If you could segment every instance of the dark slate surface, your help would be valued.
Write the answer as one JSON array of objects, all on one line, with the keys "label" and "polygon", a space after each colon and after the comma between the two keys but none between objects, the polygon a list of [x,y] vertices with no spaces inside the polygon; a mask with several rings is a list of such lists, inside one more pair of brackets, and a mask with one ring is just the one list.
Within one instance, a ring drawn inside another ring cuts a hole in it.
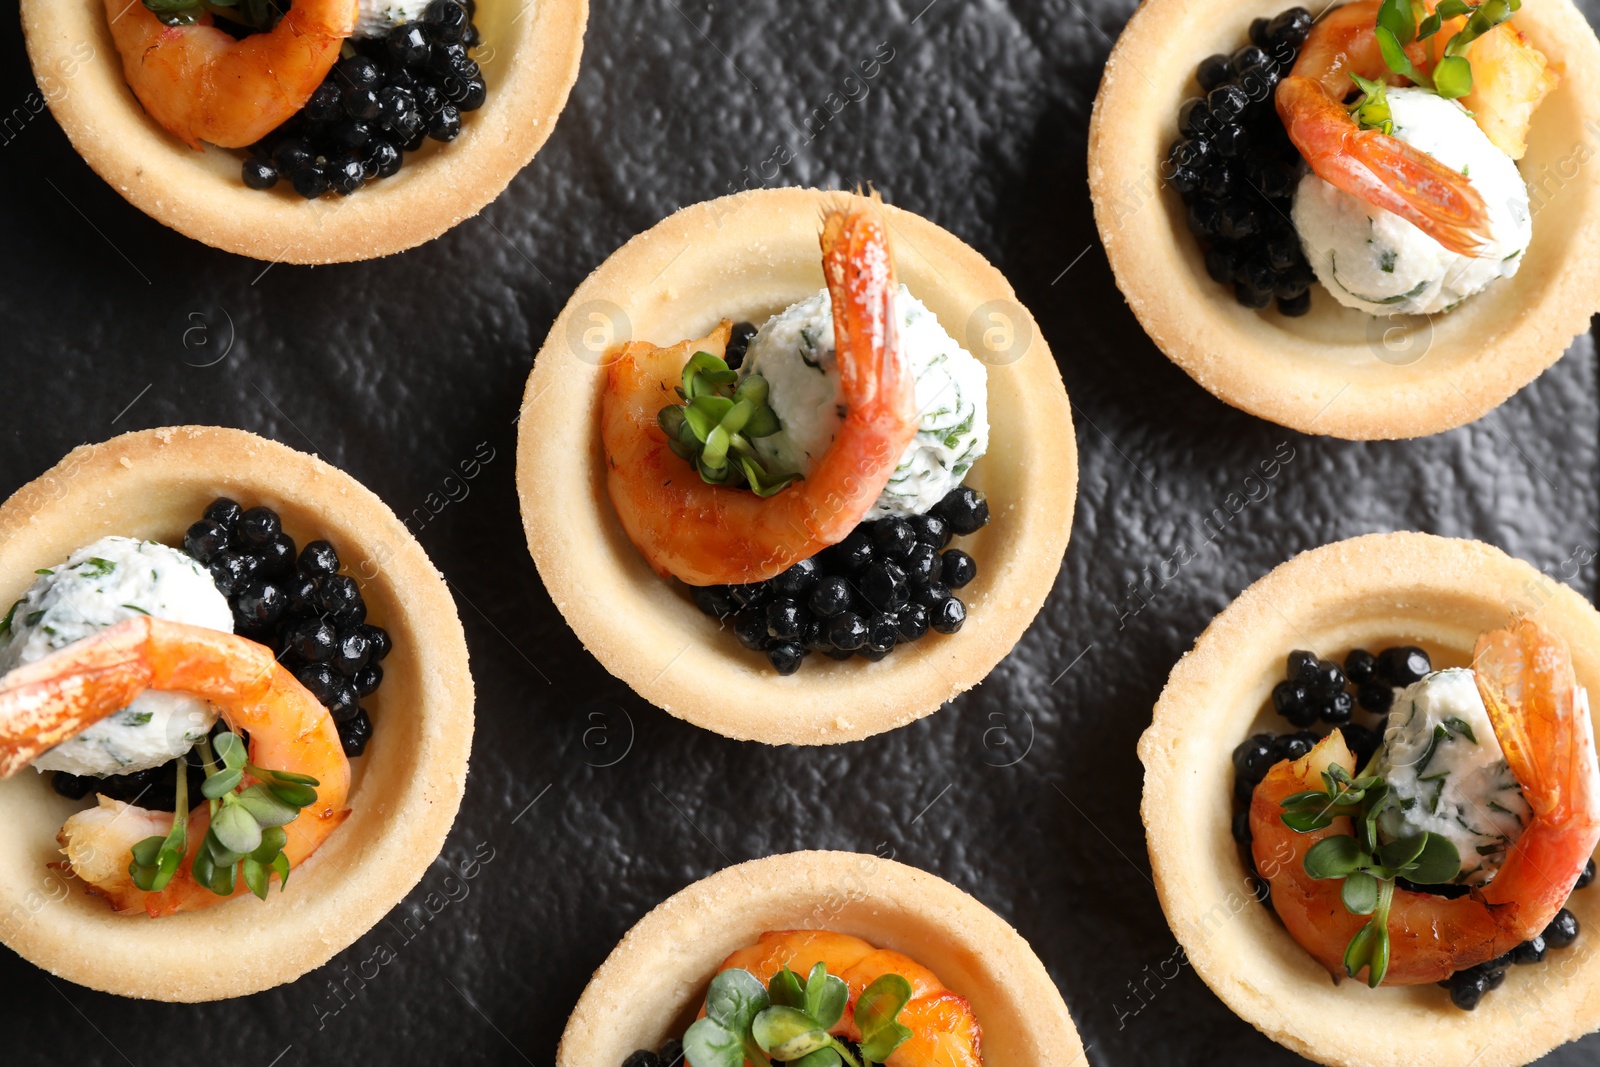
[{"label": "dark slate surface", "polygon": [[[1118,297],[1092,223],[1085,187],[1085,135],[1092,94],[1129,0],[822,1],[597,3],[579,84],[549,146],[485,214],[429,245],[388,261],[321,269],[263,266],[193,244],[132,209],[81,162],[35,96],[14,18],[0,30],[0,110],[21,107],[0,135],[4,202],[0,318],[8,417],[0,433],[0,491],[9,492],[78,444],[137,427],[189,422],[242,426],[330,458],[407,513],[485,441],[495,456],[469,490],[421,529],[420,539],[453,583],[471,644],[480,702],[472,778],[461,816],[439,862],[397,912],[322,970],[267,994],[207,1007],[149,1005],[91,993],[0,953],[6,1064],[151,1063],[169,1057],[241,1064],[550,1063],[567,1013],[591,972],[627,927],[664,896],[731,862],[804,847],[887,851],[968,889],[1022,929],[1058,980],[1097,1065],[1296,1061],[1231,1014],[1187,969],[1142,1005],[1127,990],[1175,952],[1147,875],[1134,745],[1172,663],[1237,591],[1292,553],[1357,533],[1406,527],[1485,539],[1550,570],[1598,543],[1596,352],[1587,339],[1538,382],[1476,425],[1424,441],[1363,445],[1302,437],[1222,406],[1158,354]],[[876,184],[890,200],[949,227],[1005,270],[1055,346],[1076,411],[1083,470],[1076,530],[1053,596],[1037,624],[983,687],[922,722],[881,738],[827,751],[773,750],[723,740],[650,709],[587,657],[545,595],[524,547],[513,484],[513,414],[534,351],[573,286],[623,241],[683,205],[737,188],[783,145],[795,155],[773,184]],[[1198,522],[1283,443],[1295,456],[1261,500],[1201,549]],[[1123,590],[1183,543],[1200,550],[1141,612],[1128,613]],[[867,58],[893,53],[866,93],[824,124],[805,120]],[[1553,1054],[1548,1064],[1593,1063],[1600,1037]],[[353,977],[385,942],[399,957],[363,985]],[[195,311],[212,325],[207,350],[184,347]],[[451,865],[492,855],[471,881],[450,880]],[[1574,582],[1592,596],[1592,564]]]}]

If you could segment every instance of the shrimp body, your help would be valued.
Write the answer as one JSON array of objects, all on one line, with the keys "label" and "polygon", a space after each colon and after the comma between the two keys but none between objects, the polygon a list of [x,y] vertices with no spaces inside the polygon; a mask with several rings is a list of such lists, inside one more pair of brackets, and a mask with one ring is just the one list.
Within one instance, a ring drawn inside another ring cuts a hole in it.
[{"label": "shrimp body", "polygon": [[850,1040],[861,1039],[854,1020],[855,1004],[861,992],[877,978],[892,973],[904,977],[912,987],[912,997],[898,1018],[913,1034],[888,1060],[885,1067],[977,1067],[982,1064],[981,1029],[966,999],[948,989],[932,971],[899,952],[877,948],[858,938],[823,930],[765,931],[756,944],[734,951],[718,969],[746,969],[765,983],[786,965],[803,979],[818,961],[825,964],[829,973],[839,976],[849,988],[848,1006],[832,1033]]},{"label": "shrimp body", "polygon": [[[250,763],[318,778],[317,801],[284,827],[289,839],[283,849],[292,867],[306,860],[346,817],[350,772],[332,717],[263,645],[224,632],[143,616],[126,620],[8,673],[0,682],[0,777],[13,776],[41,753],[113,713],[146,689],[191,692],[212,702],[232,729],[248,732]],[[134,886],[126,867],[133,843],[171,828],[171,816],[101,799],[100,806],[70,816],[58,837],[71,869],[120,911],[143,910],[152,917],[205,907],[225,899],[192,881],[190,865],[209,828],[209,807],[201,804],[188,819],[188,858],[162,892],[145,892]],[[247,890],[241,879],[235,893]]]},{"label": "shrimp body", "polygon": [[[1468,178],[1404,141],[1375,129],[1361,129],[1342,102],[1354,86],[1350,74],[1381,81],[1391,76],[1372,33],[1380,0],[1356,0],[1325,15],[1312,29],[1291,72],[1276,89],[1275,106],[1293,143],[1319,178],[1369,204],[1404,218],[1450,251],[1470,257],[1491,244],[1489,208]],[[1428,65],[1427,42],[1414,42],[1407,51],[1420,70]]]},{"label": "shrimp body", "polygon": [[[1600,780],[1587,701],[1576,683],[1570,658],[1561,642],[1527,619],[1512,629],[1487,633],[1478,640],[1474,663],[1478,686],[1508,763],[1533,811],[1533,818],[1509,851],[1502,867],[1488,884],[1456,899],[1395,889],[1389,916],[1390,959],[1385,985],[1411,985],[1442,981],[1455,972],[1496,958],[1543,931],[1565,902],[1600,839]],[[1368,919],[1348,912],[1342,903],[1339,879],[1313,880],[1303,870],[1304,854],[1321,839],[1350,832],[1350,819],[1340,818],[1324,830],[1296,834],[1281,822],[1281,800],[1299,791],[1322,788],[1321,773],[1335,762],[1354,774],[1353,758],[1336,730],[1305,757],[1276,765],[1257,788],[1251,803],[1252,850],[1259,870],[1271,886],[1273,907],[1292,937],[1337,979],[1344,977],[1344,947]]]},{"label": "shrimp body", "polygon": [[831,299],[842,395],[847,410],[836,437],[802,480],[766,499],[746,490],[706,484],[690,464],[672,453],[656,418],[662,406],[677,400],[673,389],[689,356],[700,350],[721,357],[731,328],[726,322],[706,338],[661,349],[644,343],[628,344],[608,370],[601,401],[601,427],[610,496],[627,536],[656,571],[694,585],[755,582],[769,578],[847,536],[878,499],[918,428],[913,376],[897,342],[894,313],[895,279],[885,223],[864,200],[857,207],[829,212],[821,236],[824,272]]},{"label": "shrimp body", "polygon": [[169,132],[197,150],[203,141],[232,149],[252,145],[299,112],[339,58],[341,45],[354,29],[358,0],[296,0],[274,29],[238,39],[211,24],[210,15],[189,26],[167,26],[140,0],[105,0],[107,17],[128,84],[149,115]]}]

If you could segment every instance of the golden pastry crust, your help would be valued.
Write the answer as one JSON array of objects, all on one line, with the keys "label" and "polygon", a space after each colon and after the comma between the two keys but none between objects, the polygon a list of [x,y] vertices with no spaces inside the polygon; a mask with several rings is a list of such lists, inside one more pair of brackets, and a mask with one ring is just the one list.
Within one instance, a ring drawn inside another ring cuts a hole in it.
[{"label": "golden pastry crust", "polygon": [[1600,308],[1600,184],[1585,176],[1600,150],[1600,41],[1570,0],[1528,0],[1515,23],[1550,60],[1562,81],[1536,113],[1520,168],[1532,195],[1535,234],[1521,269],[1443,315],[1376,318],[1342,307],[1316,284],[1310,313],[1298,319],[1244,308],[1205,272],[1200,246],[1186,228],[1184,204],[1160,179],[1160,167],[1176,134],[1176,115],[1182,99],[1198,93],[1193,70],[1206,55],[1238,49],[1253,18],[1285,10],[1289,0],[1146,0],[1134,14],[1108,60],[1090,123],[1088,171],[1098,227],[1121,292],[1156,345],[1206,389],[1233,406],[1304,432],[1356,439],[1407,438],[1437,433],[1476,420],[1534,379],[1559,357]]},{"label": "golden pastry crust", "polygon": [[[1254,901],[1232,832],[1232,748],[1256,730],[1285,731],[1283,721],[1270,712],[1270,692],[1290,651],[1302,647],[1339,660],[1351,649],[1415,643],[1428,650],[1436,667],[1469,665],[1475,638],[1521,614],[1532,616],[1568,642],[1580,684],[1600,693],[1600,614],[1574,590],[1489,545],[1416,533],[1359,536],[1299,555],[1252,585],[1213,621],[1174,669],[1138,748],[1145,770],[1142,810],[1155,880],[1164,912],[1195,970],[1229,1007],[1272,1039],[1315,1061],[1342,1066],[1518,1067],[1600,1026],[1600,969],[1583,940],[1535,965],[1510,968],[1504,984],[1470,1013],[1452,1007],[1447,991],[1434,986],[1368,988],[1357,980],[1336,985],[1266,908]],[[1600,925],[1600,891],[1580,891],[1569,904],[1587,930]]]},{"label": "golden pastry crust", "polygon": [[384,503],[348,475],[315,458],[240,430],[193,426],[146,430],[78,448],[0,506],[0,597],[10,603],[33,582],[35,569],[52,565],[90,541],[115,533],[180,544],[183,532],[219,494],[276,508],[297,544],[323,536],[339,548],[346,572],[358,579],[372,619],[395,637],[382,689],[366,702],[377,728],[365,756],[352,762],[351,817],[265,903],[247,896],[205,909],[156,919],[116,914],[69,876],[46,866],[62,860],[54,838],[68,815],[83,806],[54,794],[48,776],[25,771],[0,785],[0,941],[50,973],[92,988],[130,997],[191,1002],[246,995],[292,980],[329,960],[379,921],[421,878],[442,847],[463,795],[473,724],[473,691],[463,630],[447,587],[416,541]]},{"label": "golden pastry crust", "polygon": [[783,188],[739,194],[688,207],[628,242],[579,287],[552,328],[528,381],[518,434],[518,485],[528,542],[546,588],[578,636],[606,668],[658,707],[725,736],[771,743],[822,744],[855,740],[909,723],[981,681],[1018,641],[1050,591],[1068,541],[1076,494],[1077,454],[1069,404],[1054,360],[1034,321],[1001,275],[973,249],[921,217],[885,205],[900,278],[962,345],[988,364],[990,445],[965,482],[987,493],[993,521],[962,544],[979,562],[979,577],[961,592],[969,617],[957,636],[930,635],[875,664],[811,656],[797,674],[780,678],[761,654],[748,652],[696,608],[681,586],[659,577],[626,538],[608,496],[599,428],[599,403],[608,353],[627,339],[666,344],[706,335],[721,317],[758,321],[823,288],[818,237],[822,212],[844,194]]},{"label": "golden pastry crust", "polygon": [[348,197],[329,196],[307,203],[283,182],[268,193],[247,188],[240,179],[241,155],[215,146],[196,153],[150,120],[125,82],[120,58],[107,26],[103,0],[21,0],[21,17],[30,59],[42,94],[75,147],[95,171],[138,208],[181,233],[212,246],[261,260],[308,264],[355,261],[396,253],[430,240],[486,207],[533,157],[549,135],[576,78],[587,16],[587,0],[544,0],[531,6],[506,0],[480,0],[476,19],[485,41],[477,53],[489,90],[485,106],[466,117],[458,140],[444,146],[430,141],[419,153],[409,153],[403,170]]},{"label": "golden pastry crust", "polygon": [[709,982],[726,956],[772,929],[825,929],[862,938],[875,946],[900,951],[935,972],[945,984],[968,1000],[982,1028],[984,1062],[991,1067],[1036,1067],[1045,1063],[1078,1064],[1084,1049],[1059,991],[1033,950],[1015,930],[976,899],[935,875],[878,856],[834,851],[806,851],[763,858],[728,867],[675,893],[639,920],[599,967],[574,1009],[557,1050],[557,1067],[615,1067],[638,1048],[656,1049],[666,1038],[680,1036],[697,1014]]}]

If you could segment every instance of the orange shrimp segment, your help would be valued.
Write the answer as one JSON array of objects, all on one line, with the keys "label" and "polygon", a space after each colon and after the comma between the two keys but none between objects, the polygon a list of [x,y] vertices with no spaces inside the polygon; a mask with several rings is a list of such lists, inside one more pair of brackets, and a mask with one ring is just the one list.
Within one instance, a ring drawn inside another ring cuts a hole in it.
[{"label": "orange shrimp segment", "polygon": [[[1319,178],[1367,203],[1406,219],[1447,249],[1471,257],[1490,244],[1490,222],[1488,208],[1467,177],[1403,141],[1374,129],[1361,129],[1342,103],[1352,88],[1351,73],[1377,81],[1391,77],[1373,35],[1379,0],[1357,0],[1324,16],[1311,31],[1289,76],[1281,80],[1274,103],[1293,143]],[[1426,42],[1416,42],[1408,50],[1419,69],[1428,64]]]},{"label": "orange shrimp segment", "polygon": [[893,305],[896,286],[885,224],[871,204],[862,199],[849,209],[829,212],[821,236],[824,273],[832,302],[841,392],[847,411],[836,437],[802,480],[767,499],[745,490],[706,484],[689,464],[672,453],[656,420],[660,408],[676,399],[673,389],[690,355],[699,350],[721,357],[731,325],[725,322],[707,338],[662,348],[640,343],[626,345],[608,371],[601,401],[601,435],[606,456],[608,491],[626,534],[656,571],[694,585],[755,582],[769,578],[843,538],[856,527],[880,495],[918,428],[913,377],[897,343]]},{"label": "orange shrimp segment", "polygon": [[[254,765],[306,774],[318,779],[317,800],[284,828],[288,836],[284,851],[292,867],[307,859],[346,817],[350,772],[332,717],[263,645],[227,633],[146,616],[126,620],[8,673],[0,682],[0,777],[13,776],[41,753],[117,711],[145,689],[191,692],[214,703],[232,729],[248,732],[250,760]],[[151,917],[205,907],[224,899],[193,882],[189,867],[209,828],[209,809],[203,803],[190,814],[188,826],[189,857],[164,890],[153,894],[134,887],[126,866],[132,845],[151,835],[144,810],[102,799],[99,807],[70,816],[59,835],[69,866],[119,911],[145,910]],[[172,818],[161,812],[162,835]],[[247,891],[241,879],[235,893]]]},{"label": "orange shrimp segment", "polygon": [[[1396,889],[1389,915],[1390,961],[1384,985],[1409,985],[1441,981],[1457,971],[1492,960],[1543,931],[1564,904],[1600,839],[1600,782],[1587,699],[1578,686],[1565,645],[1529,619],[1510,629],[1489,632],[1478,640],[1474,666],[1479,688],[1507,760],[1534,814],[1491,882],[1456,899]],[[1340,818],[1324,830],[1300,834],[1283,825],[1281,801],[1293,793],[1322,787],[1321,772],[1335,763],[1353,772],[1353,758],[1336,730],[1301,760],[1277,764],[1256,789],[1251,805],[1252,850],[1258,869],[1271,885],[1273,907],[1293,938],[1337,979],[1344,977],[1344,947],[1367,920],[1344,909],[1338,879],[1312,880],[1304,872],[1304,854],[1322,838],[1350,832],[1349,819]]]},{"label": "orange shrimp segment", "polygon": [[829,973],[841,977],[849,988],[849,1004],[832,1033],[852,1041],[861,1038],[854,1019],[855,1004],[862,991],[883,974],[899,974],[912,985],[912,997],[898,1019],[914,1033],[888,1060],[885,1067],[981,1067],[981,1029],[966,999],[948,989],[931,970],[897,951],[875,948],[861,939],[824,930],[764,931],[757,943],[734,951],[718,969],[745,969],[765,983],[785,966],[803,979],[818,962],[824,963]]},{"label": "orange shrimp segment", "polygon": [[1473,90],[1459,99],[1492,143],[1515,160],[1522,158],[1527,148],[1527,136],[1534,112],[1559,83],[1559,76],[1551,70],[1544,54],[1532,45],[1523,33],[1511,23],[1504,23],[1472,44],[1470,55],[1474,78]]},{"label": "orange shrimp segment", "polygon": [[105,0],[106,15],[123,65],[126,82],[152,119],[193,148],[200,149],[202,141],[231,148],[253,145],[300,110],[337,61],[343,41],[354,31],[358,0],[296,0],[274,29],[238,39],[211,24],[209,15],[191,26],[167,26],[139,0]]}]

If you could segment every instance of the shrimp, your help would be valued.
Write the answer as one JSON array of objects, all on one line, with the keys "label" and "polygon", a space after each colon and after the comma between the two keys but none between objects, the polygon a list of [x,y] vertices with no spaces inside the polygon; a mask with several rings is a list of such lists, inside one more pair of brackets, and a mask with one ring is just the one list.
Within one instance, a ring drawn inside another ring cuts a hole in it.
[{"label": "shrimp", "polygon": [[140,0],[104,0],[113,39],[122,58],[126,81],[151,118],[197,151],[203,141],[227,148],[246,147],[258,141],[300,111],[337,61],[343,41],[354,31],[358,0],[295,0],[274,29],[238,39],[211,24],[209,14],[193,25],[167,26]]},{"label": "shrimp", "polygon": [[[283,850],[293,868],[307,859],[346,817],[350,772],[331,714],[277,661],[269,648],[232,634],[146,616],[126,620],[8,673],[0,682],[0,777],[11,777],[40,754],[117,711],[146,689],[192,692],[216,704],[230,728],[248,732],[250,763],[310,775],[318,780],[317,801],[284,827],[289,838]],[[189,867],[209,828],[209,806],[202,803],[188,817],[188,857],[164,890],[149,893],[135,887],[127,870],[131,848],[140,840],[170,830],[171,816],[101,798],[99,807],[71,815],[58,836],[69,868],[120,912],[143,910],[152,917],[207,907],[224,899],[193,880]],[[247,889],[241,879],[235,893]]]},{"label": "shrimp", "polygon": [[823,930],[789,930],[763,933],[757,943],[734,951],[718,970],[745,969],[765,983],[786,965],[803,979],[818,961],[825,964],[829,973],[839,976],[849,988],[848,1007],[831,1033],[855,1041],[862,1036],[854,1021],[854,1006],[861,992],[881,975],[892,973],[904,977],[912,987],[912,997],[898,1018],[913,1034],[889,1059],[885,1067],[975,1067],[982,1064],[981,1029],[966,999],[948,989],[932,971],[899,952],[877,948],[858,938]]},{"label": "shrimp", "polygon": [[1532,45],[1518,28],[1507,21],[1472,43],[1470,56],[1474,77],[1472,90],[1459,101],[1472,115],[1491,142],[1514,160],[1522,158],[1527,148],[1526,138],[1534,112],[1546,97],[1559,83],[1559,76],[1551,70],[1544,54]]},{"label": "shrimp", "polygon": [[[1600,781],[1587,698],[1577,684],[1566,646],[1528,619],[1513,628],[1486,633],[1478,640],[1473,668],[1497,738],[1534,815],[1491,882],[1455,899],[1396,888],[1389,915],[1390,959],[1384,985],[1411,985],[1442,981],[1457,971],[1494,959],[1543,931],[1566,900],[1600,839]],[[1303,870],[1304,853],[1325,837],[1350,832],[1348,817],[1323,830],[1298,834],[1281,823],[1281,801],[1294,792],[1322,788],[1321,773],[1335,763],[1354,773],[1353,758],[1336,730],[1304,757],[1276,765],[1254,792],[1250,813],[1256,867],[1271,885],[1273,907],[1294,939],[1338,980],[1342,975],[1345,945],[1368,920],[1348,912],[1342,902],[1340,880],[1311,880]]]},{"label": "shrimp", "polygon": [[[1373,32],[1380,0],[1358,0],[1328,13],[1312,28],[1289,75],[1280,82],[1275,97],[1276,108],[1293,143],[1319,178],[1367,203],[1407,220],[1449,250],[1470,257],[1491,243],[1489,210],[1468,178],[1419,149],[1376,129],[1361,129],[1342,102],[1352,88],[1351,73],[1377,81],[1390,76]],[[1428,64],[1427,42],[1415,42],[1406,49],[1419,70]]]},{"label": "shrimp", "polygon": [[629,538],[656,571],[696,586],[766,580],[848,535],[878,498],[918,428],[913,376],[898,344],[894,316],[895,277],[884,221],[864,200],[850,210],[836,209],[827,214],[821,236],[824,272],[830,294],[842,396],[847,410],[836,437],[802,481],[766,499],[742,489],[706,484],[687,462],[672,453],[656,418],[661,406],[676,399],[672,388],[694,351],[723,354],[731,325],[725,322],[707,338],[661,349],[645,343],[628,343],[608,370],[601,401],[601,426],[611,500]]}]

